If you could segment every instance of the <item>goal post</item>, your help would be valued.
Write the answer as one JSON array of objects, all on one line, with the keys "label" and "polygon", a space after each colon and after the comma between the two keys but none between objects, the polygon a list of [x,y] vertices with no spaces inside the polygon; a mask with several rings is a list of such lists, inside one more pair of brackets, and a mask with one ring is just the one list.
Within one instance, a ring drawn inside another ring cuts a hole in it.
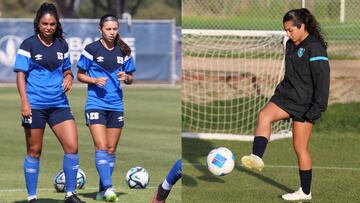
[{"label": "goal post", "polygon": [[[213,30],[183,29],[182,34],[182,136],[190,138],[236,140],[251,141],[255,130],[258,112],[269,100],[273,94],[276,86],[283,78],[284,70],[284,51],[285,33],[281,31],[255,31],[223,30]],[[289,121],[279,121],[272,124],[272,140],[291,136]]]}]

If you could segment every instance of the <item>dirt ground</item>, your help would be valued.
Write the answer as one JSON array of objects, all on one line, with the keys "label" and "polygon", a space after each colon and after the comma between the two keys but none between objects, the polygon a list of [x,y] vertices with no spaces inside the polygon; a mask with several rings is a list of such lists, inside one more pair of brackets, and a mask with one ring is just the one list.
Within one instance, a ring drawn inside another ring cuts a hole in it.
[{"label": "dirt ground", "polygon": [[[257,71],[258,67],[254,67],[254,63],[240,59],[226,59],[216,58],[214,59],[206,58],[206,60],[193,57],[183,57],[182,63],[183,65],[183,80],[182,85],[183,99],[202,103],[220,99],[220,100],[233,98],[241,94],[248,94],[255,91],[248,89],[241,88],[244,86],[258,86],[261,88],[255,89],[262,95],[271,96],[274,87],[269,87],[269,84],[274,84],[274,81],[270,82],[270,80],[263,77],[253,82],[250,78],[258,75],[259,71]],[[331,79],[329,103],[339,103],[360,102],[360,60],[330,60]],[[266,61],[259,61],[255,64],[264,64],[259,67],[271,66],[273,71],[275,66],[277,70],[279,66],[279,61],[268,60]],[[222,72],[215,76],[209,76],[209,72],[218,71],[218,67],[222,67]],[[191,71],[195,69],[205,70],[199,74],[193,75],[192,76]],[[241,75],[239,69],[243,72],[246,67],[246,73],[250,73],[250,76]],[[230,78],[225,74],[227,72],[233,73]],[[273,75],[277,73],[269,73],[271,79]],[[209,92],[205,92],[204,89],[209,89]],[[186,70],[190,70],[188,74],[186,74]]]},{"label": "dirt ground", "polygon": [[360,60],[330,60],[331,76],[330,90],[330,94],[329,103],[341,103],[356,102],[360,102]]}]

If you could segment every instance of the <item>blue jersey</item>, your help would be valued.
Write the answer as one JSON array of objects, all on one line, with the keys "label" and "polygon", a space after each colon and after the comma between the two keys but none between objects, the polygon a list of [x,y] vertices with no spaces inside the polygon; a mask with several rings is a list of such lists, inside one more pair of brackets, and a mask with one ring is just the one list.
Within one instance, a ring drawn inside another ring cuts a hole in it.
[{"label": "blue jersey", "polygon": [[127,56],[121,51],[119,46],[116,46],[111,50],[106,49],[99,40],[86,46],[81,55],[77,65],[79,69],[81,69],[85,71],[89,77],[95,78],[104,77],[108,78],[104,86],[100,87],[95,84],[88,84],[88,94],[85,109],[96,109],[118,111],[124,111],[123,104],[123,95],[121,85],[117,75],[119,72],[123,71],[130,74],[136,70],[132,56]]},{"label": "blue jersey", "polygon": [[14,72],[24,72],[26,76],[25,78],[26,82],[26,94],[31,107],[34,109],[45,109],[57,107],[69,107],[68,101],[62,87],[63,79],[63,72],[71,68],[68,45],[65,40],[60,39],[56,39],[51,46],[47,47],[40,41],[37,35],[33,35],[22,42],[16,55],[16,59],[14,67]]}]

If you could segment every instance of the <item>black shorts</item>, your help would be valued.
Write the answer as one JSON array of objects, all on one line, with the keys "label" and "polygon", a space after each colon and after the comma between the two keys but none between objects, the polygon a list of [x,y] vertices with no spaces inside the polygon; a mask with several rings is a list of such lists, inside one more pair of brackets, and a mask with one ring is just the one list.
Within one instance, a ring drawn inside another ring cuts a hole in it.
[{"label": "black shorts", "polygon": [[32,115],[28,118],[22,117],[22,125],[24,128],[33,129],[38,128],[43,129],[47,126],[46,125],[47,122],[50,127],[56,126],[55,125],[67,120],[74,120],[74,118],[70,108],[66,107],[68,108],[59,108],[39,109],[32,109],[31,111]]},{"label": "black shorts", "polygon": [[284,103],[282,103],[280,98],[276,95],[275,95],[270,99],[270,103],[271,102],[275,104],[280,108],[289,114],[289,115],[292,120],[292,121],[303,122],[308,122],[313,123],[313,121],[310,121],[304,118],[302,117],[304,116],[298,116],[304,113],[303,112],[295,111],[293,107],[292,110],[291,110],[284,105]]},{"label": "black shorts", "polygon": [[301,122],[310,122],[304,119],[304,118],[293,115],[290,115],[290,117],[294,123],[294,121]]},{"label": "black shorts", "polygon": [[86,124],[87,126],[95,124],[102,124],[106,126],[108,128],[123,128],[124,124],[124,113],[120,111],[113,111],[94,109],[88,109],[90,110],[85,110],[85,114]]}]

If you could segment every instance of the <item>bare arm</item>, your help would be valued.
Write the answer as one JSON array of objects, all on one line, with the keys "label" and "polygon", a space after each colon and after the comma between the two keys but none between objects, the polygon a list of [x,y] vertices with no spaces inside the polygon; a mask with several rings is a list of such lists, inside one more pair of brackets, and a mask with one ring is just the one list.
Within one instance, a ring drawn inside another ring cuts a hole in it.
[{"label": "bare arm", "polygon": [[64,92],[68,92],[71,91],[73,83],[73,77],[74,77],[71,70],[67,70],[63,72],[63,78],[64,76],[63,83],[63,90]]},{"label": "bare arm", "polygon": [[108,78],[104,77],[96,78],[94,78],[87,76],[85,71],[81,69],[78,69],[77,78],[80,82],[90,84],[95,84],[99,86],[103,86],[105,85]]},{"label": "bare arm", "polygon": [[21,72],[18,72],[17,75],[16,82],[18,91],[20,96],[21,102],[21,113],[23,117],[30,117],[31,115],[31,108],[27,98],[26,92],[25,75],[26,77],[25,73]]}]

